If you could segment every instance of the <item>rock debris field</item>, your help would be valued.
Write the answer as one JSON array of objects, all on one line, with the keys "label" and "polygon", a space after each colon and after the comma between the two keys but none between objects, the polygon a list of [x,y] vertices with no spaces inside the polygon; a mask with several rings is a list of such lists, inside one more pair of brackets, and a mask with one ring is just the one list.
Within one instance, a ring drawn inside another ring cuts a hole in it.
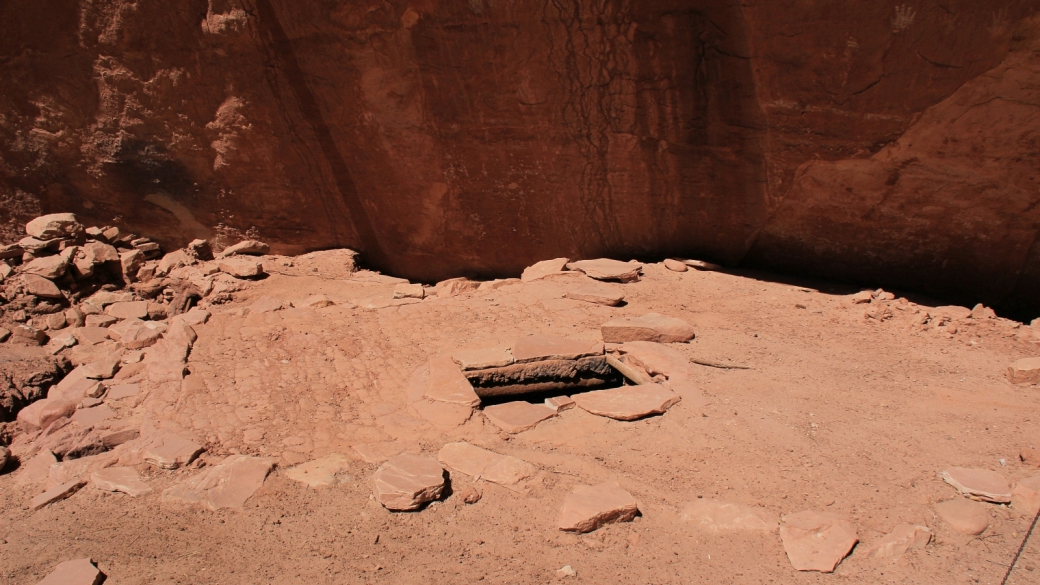
[{"label": "rock debris field", "polygon": [[[110,227],[84,227],[69,213],[30,221],[24,240],[0,246],[0,443],[0,573],[5,583],[430,583],[1000,583],[1040,506],[1040,345],[1040,328],[1004,319],[985,307],[937,306],[925,299],[723,268],[694,260],[636,261],[551,259],[531,266],[518,278],[478,282],[460,277],[428,286],[365,270],[351,250],[331,250],[290,257],[269,255],[263,242],[245,241],[219,251],[203,240],[167,254],[148,239]],[[1008,583],[1040,583],[1039,534],[1029,541]]]}]

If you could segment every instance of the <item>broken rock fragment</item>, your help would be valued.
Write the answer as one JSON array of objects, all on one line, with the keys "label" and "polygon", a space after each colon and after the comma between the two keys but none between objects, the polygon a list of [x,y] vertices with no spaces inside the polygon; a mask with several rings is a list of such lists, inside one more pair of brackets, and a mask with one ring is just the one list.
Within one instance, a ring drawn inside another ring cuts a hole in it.
[{"label": "broken rock fragment", "polygon": [[54,502],[68,498],[81,488],[86,482],[79,479],[76,479],[56,486],[32,498],[30,505],[31,510],[37,510]]},{"label": "broken rock fragment", "polygon": [[524,282],[530,282],[564,271],[569,259],[565,258],[558,258],[539,262],[530,266],[523,271],[520,281]]},{"label": "broken rock fragment", "polygon": [[671,259],[667,259],[663,261],[663,265],[669,270],[677,272],[684,272],[688,271],[689,267],[683,262],[677,260]]},{"label": "broken rock fragment", "polygon": [[795,569],[801,571],[833,572],[838,563],[847,556],[858,541],[855,526],[846,520],[834,514],[811,511],[805,511],[784,516],[780,529],[780,536],[789,559]]},{"label": "broken rock fragment", "polygon": [[54,570],[36,585],[98,585],[103,582],[105,576],[93,563],[88,557],[74,560],[65,561],[57,565]]},{"label": "broken rock fragment", "polygon": [[21,277],[24,283],[26,292],[31,295],[42,298],[53,299],[62,299],[64,296],[55,284],[50,280],[34,274],[25,274]]},{"label": "broken rock fragment", "polygon": [[537,334],[520,338],[514,344],[512,350],[512,357],[516,363],[547,360],[570,360],[603,354],[603,345],[598,342],[582,341],[555,335]]},{"label": "broken rock fragment", "polygon": [[438,499],[442,494],[445,484],[444,470],[437,461],[429,457],[413,455],[399,455],[384,463],[376,472],[374,479],[375,495],[380,504],[392,511],[403,511],[416,510],[425,503]]},{"label": "broken rock fragment", "polygon": [[25,230],[28,235],[42,240],[76,236],[83,231],[83,227],[78,221],[75,215],[71,213],[57,213],[37,217],[26,224]]},{"label": "broken rock fragment", "polygon": [[534,466],[518,458],[499,454],[465,442],[447,443],[438,453],[438,460],[443,464],[452,469],[474,478],[479,478],[490,482],[508,486],[514,485],[534,475],[537,471]]},{"label": "broken rock fragment", "polygon": [[124,302],[116,302],[108,305],[105,309],[106,314],[119,319],[148,319],[148,305],[147,301],[126,301]]},{"label": "broken rock fragment", "polygon": [[935,513],[954,530],[963,534],[972,535],[980,534],[987,529],[989,521],[989,515],[986,506],[978,502],[961,498],[942,502],[934,505]]},{"label": "broken rock fragment", "polygon": [[428,382],[424,395],[432,400],[473,407],[479,404],[480,400],[469,381],[462,373],[451,358],[446,356],[439,356],[430,360]]},{"label": "broken rock fragment", "polygon": [[258,260],[243,257],[236,256],[220,260],[218,264],[219,270],[236,278],[252,278],[261,276],[264,272],[262,265]]},{"label": "broken rock fragment", "polygon": [[580,393],[572,396],[577,406],[592,414],[625,421],[635,420],[656,414],[662,414],[682,399],[679,395],[659,384],[643,384],[635,386],[626,386],[618,388]]},{"label": "broken rock fragment", "polygon": [[608,523],[631,521],[639,511],[638,504],[632,496],[615,482],[607,482],[594,486],[578,485],[565,499],[558,522],[558,528],[562,531],[585,533],[590,532]]},{"label": "broken rock fragment", "polygon": [[397,299],[412,298],[419,299],[423,299],[425,295],[424,287],[420,284],[403,283],[395,285],[392,298]]},{"label": "broken rock fragment", "polygon": [[565,265],[568,269],[584,272],[587,276],[599,280],[614,280],[626,283],[638,281],[643,265],[637,262],[623,262],[611,259],[596,259],[571,262]]},{"label": "broken rock fragment", "polygon": [[1029,383],[1037,382],[1040,378],[1040,357],[1031,357],[1017,360],[1010,365],[1007,370],[1007,377],[1010,382],[1014,384]]},{"label": "broken rock fragment", "polygon": [[902,523],[895,526],[893,530],[881,538],[871,549],[871,555],[878,558],[898,558],[910,550],[924,547],[931,541],[932,533],[929,527]]},{"label": "broken rock fragment", "polygon": [[1012,498],[1012,508],[1020,510],[1025,516],[1035,516],[1040,508],[1040,475],[1039,475],[1017,481],[1011,492]]},{"label": "broken rock fragment", "polygon": [[983,469],[973,469],[958,467],[952,467],[942,473],[943,480],[954,487],[961,493],[969,497],[995,503],[1011,503],[1011,491],[1006,479],[998,473]]},{"label": "broken rock fragment", "polygon": [[26,264],[21,267],[21,273],[36,275],[51,280],[57,279],[65,274],[68,264],[64,256],[52,256],[37,258]]},{"label": "broken rock fragment", "polygon": [[486,407],[482,410],[486,418],[505,432],[515,434],[534,428],[538,423],[557,415],[557,411],[542,404],[534,404],[524,401],[515,401]]},{"label": "broken rock fragment", "polygon": [[624,293],[613,286],[600,283],[588,282],[590,283],[578,284],[568,289],[565,293],[565,297],[586,302],[608,306],[618,306],[624,301]]},{"label": "broken rock fragment", "polygon": [[513,358],[508,348],[486,348],[488,349],[466,350],[461,350],[452,354],[452,359],[463,371],[476,370],[507,366],[513,363]]},{"label": "broken rock fragment", "polygon": [[696,500],[686,505],[680,516],[681,520],[699,530],[712,533],[744,531],[768,533],[776,531],[777,525],[777,519],[763,510],[742,504],[705,498]]},{"label": "broken rock fragment", "polygon": [[663,343],[688,342],[695,337],[694,329],[690,324],[683,320],[653,313],[649,313],[638,317],[615,319],[602,325],[601,330],[604,343],[624,343],[634,341],[647,341]]},{"label": "broken rock fragment", "polygon": [[153,438],[145,448],[143,452],[144,461],[163,469],[176,469],[189,464],[203,451],[203,447],[179,435],[172,433],[163,433]]},{"label": "broken rock fragment", "polygon": [[91,473],[91,482],[98,489],[104,491],[125,493],[133,497],[137,497],[152,492],[152,488],[148,484],[141,480],[139,475],[133,467],[108,467]]},{"label": "broken rock fragment", "polygon": [[254,240],[246,240],[224,249],[219,256],[222,258],[229,257],[237,254],[250,255],[266,255],[270,250],[270,246],[266,243]]},{"label": "broken rock fragment", "polygon": [[297,465],[286,471],[286,476],[292,480],[304,483],[313,488],[322,488],[336,485],[349,479],[348,474],[350,460],[344,455],[334,453],[321,458]]},{"label": "broken rock fragment", "polygon": [[216,466],[205,468],[201,473],[165,490],[162,497],[164,502],[175,502],[193,504],[197,503],[211,510],[226,508],[234,508],[241,509],[246,501],[261,487],[274,465],[274,459],[256,457],[245,455],[232,455]]}]

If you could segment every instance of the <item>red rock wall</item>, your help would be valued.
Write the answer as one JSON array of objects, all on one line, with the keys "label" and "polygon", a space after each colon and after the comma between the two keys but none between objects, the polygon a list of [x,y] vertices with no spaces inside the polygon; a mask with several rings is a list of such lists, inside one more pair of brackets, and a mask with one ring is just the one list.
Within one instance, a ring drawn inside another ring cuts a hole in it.
[{"label": "red rock wall", "polygon": [[673,254],[904,287],[1015,308],[1035,307],[1040,285],[1040,251],[1035,249],[1038,211],[1036,22],[1040,1],[915,3],[874,0],[735,2],[700,0],[372,0],[291,2],[287,0],[78,1],[9,0],[0,6],[0,221],[21,222],[38,212],[74,211],[90,223],[124,225],[172,246],[196,237],[232,239],[249,232],[285,253],[340,246],[362,249],[371,264],[422,281],[458,275],[514,275],[533,261],[558,256],[658,257]]}]

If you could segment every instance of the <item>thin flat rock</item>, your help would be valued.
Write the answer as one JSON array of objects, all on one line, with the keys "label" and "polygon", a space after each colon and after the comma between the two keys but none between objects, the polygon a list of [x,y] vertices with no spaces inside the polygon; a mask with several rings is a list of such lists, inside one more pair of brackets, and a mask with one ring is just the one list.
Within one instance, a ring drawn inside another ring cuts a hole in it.
[{"label": "thin flat rock", "polygon": [[537,470],[533,465],[515,457],[503,455],[487,450],[465,442],[447,443],[438,453],[438,460],[448,467],[474,478],[479,478],[490,482],[508,486],[516,484],[534,475]]},{"label": "thin flat rock", "polygon": [[566,264],[567,269],[580,271],[592,278],[599,280],[614,280],[626,283],[638,281],[643,265],[637,262],[622,262],[617,260],[601,258],[602,259],[576,261]]},{"label": "thin flat rock", "polygon": [[142,480],[136,470],[131,467],[109,467],[93,472],[90,477],[92,484],[98,489],[104,491],[125,493],[133,497],[137,497],[152,492],[152,488]]},{"label": "thin flat rock", "polygon": [[486,418],[507,433],[516,434],[533,428],[541,422],[557,415],[557,411],[543,404],[534,404],[524,401],[515,401],[486,407],[482,410]]},{"label": "thin flat rock", "polygon": [[564,296],[568,298],[606,306],[617,306],[621,304],[625,297],[624,293],[618,288],[605,284],[587,283],[576,285],[567,289]]},{"label": "thin flat rock", "polygon": [[1012,508],[1021,511],[1026,517],[1034,517],[1040,509],[1040,475],[1036,475],[1028,478],[1017,481],[1011,492],[1012,498]]},{"label": "thin flat rock", "polygon": [[432,400],[473,407],[478,405],[480,401],[471,384],[451,358],[446,356],[441,356],[430,359],[429,364],[428,383],[425,390],[425,396]]},{"label": "thin flat rock", "polygon": [[510,365],[514,362],[513,357],[508,348],[485,348],[473,350],[461,350],[452,354],[452,359],[463,371],[502,367]]},{"label": "thin flat rock", "polygon": [[989,523],[989,514],[986,506],[978,502],[961,498],[935,503],[934,508],[937,515],[955,531],[966,535],[978,535],[985,531]]},{"label": "thin flat rock", "polygon": [[261,458],[245,455],[232,455],[216,466],[207,468],[197,475],[171,487],[164,491],[162,498],[164,502],[175,502],[201,505],[211,510],[226,508],[234,508],[241,509],[246,501],[261,487],[275,463],[273,458]]},{"label": "thin flat rock", "polygon": [[995,503],[1011,503],[1011,491],[1007,481],[1003,476],[996,472],[984,469],[976,469],[957,467],[953,467],[944,471],[942,475],[943,480],[954,487],[961,493],[969,497]]},{"label": "thin flat rock", "polygon": [[542,261],[526,268],[523,272],[520,280],[523,282],[529,282],[541,279],[547,276],[557,274],[562,271],[564,271],[569,259],[565,258],[559,258]]},{"label": "thin flat rock", "polygon": [[603,341],[607,343],[624,343],[634,341],[647,341],[663,343],[687,342],[695,338],[695,332],[691,324],[681,319],[669,317],[654,313],[649,313],[641,316],[621,318],[610,321],[601,326]]},{"label": "thin flat rock", "polygon": [[616,482],[607,482],[594,486],[578,485],[565,499],[558,522],[558,528],[562,531],[585,533],[590,532],[606,524],[631,521],[639,511],[638,504],[631,494],[624,490]]},{"label": "thin flat rock", "polygon": [[82,558],[59,563],[52,572],[47,575],[43,580],[39,581],[37,585],[100,585],[104,580],[105,576],[94,564],[90,558]]},{"label": "thin flat rock", "polygon": [[425,503],[438,499],[442,494],[445,484],[444,470],[434,458],[412,455],[399,455],[384,463],[376,472],[374,478],[374,490],[377,500],[386,508],[393,511],[403,511],[416,510]]},{"label": "thin flat rock", "polygon": [[560,336],[541,334],[537,334],[520,338],[514,344],[512,350],[512,356],[516,363],[521,363],[545,360],[574,360],[579,358],[600,355],[604,353],[603,343],[577,340]]},{"label": "thin flat rock", "polygon": [[78,478],[68,482],[49,489],[31,499],[30,506],[31,510],[37,510],[54,502],[68,498],[81,488],[86,482]]},{"label": "thin flat rock", "polygon": [[592,414],[625,421],[635,420],[656,414],[663,414],[681,399],[679,395],[658,384],[644,384],[633,386],[575,394],[571,397],[579,407]]},{"label": "thin flat rock", "polygon": [[792,565],[796,570],[805,571],[833,572],[836,567],[849,553],[858,541],[855,525],[835,514],[811,511],[804,511],[784,516],[779,531],[785,550]]},{"label": "thin flat rock", "polygon": [[171,433],[167,433],[156,436],[148,445],[144,450],[143,455],[144,461],[163,469],[176,469],[192,462],[198,454],[202,452],[203,447],[184,437]]}]

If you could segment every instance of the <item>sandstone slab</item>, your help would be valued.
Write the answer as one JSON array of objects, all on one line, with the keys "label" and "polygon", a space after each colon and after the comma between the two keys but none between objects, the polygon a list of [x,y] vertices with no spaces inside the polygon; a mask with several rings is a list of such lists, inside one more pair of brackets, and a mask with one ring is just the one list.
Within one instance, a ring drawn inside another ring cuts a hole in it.
[{"label": "sandstone slab", "polygon": [[313,488],[320,488],[333,486],[349,480],[347,473],[350,467],[350,460],[345,455],[334,453],[324,457],[294,466],[285,472],[286,476],[292,480],[304,483]]},{"label": "sandstone slab", "polygon": [[542,421],[557,415],[557,411],[543,404],[534,404],[524,401],[515,401],[486,407],[482,411],[488,420],[507,433],[516,434],[533,428]]},{"label": "sandstone slab", "polygon": [[37,258],[23,265],[20,270],[24,274],[29,274],[36,275],[51,280],[57,279],[66,273],[68,262],[64,256],[54,255],[45,257]]},{"label": "sandstone slab", "polygon": [[425,290],[421,284],[403,283],[395,285],[392,298],[397,299],[412,298],[419,299],[423,299],[425,295]]},{"label": "sandstone slab", "polygon": [[129,397],[137,396],[140,392],[140,384],[134,383],[128,384],[120,384],[109,386],[105,395],[105,400],[118,400]]},{"label": "sandstone slab", "polygon": [[689,267],[683,262],[678,260],[672,259],[667,259],[663,261],[664,267],[671,271],[678,272],[685,272],[689,270]]},{"label": "sandstone slab", "polygon": [[125,302],[116,302],[108,305],[105,309],[106,314],[121,319],[148,319],[148,305],[147,301],[127,301]]},{"label": "sandstone slab", "polygon": [[555,411],[560,412],[573,408],[576,404],[574,400],[568,396],[549,397],[545,399],[545,405]]},{"label": "sandstone slab", "polygon": [[475,479],[481,479],[494,483],[507,486],[515,485],[524,480],[534,476],[537,470],[533,465],[515,457],[502,455],[465,442],[447,443],[438,453],[438,460],[443,464],[451,469],[458,471]]},{"label": "sandstone slab", "polygon": [[664,343],[687,342],[695,338],[695,332],[692,326],[683,320],[654,313],[650,313],[637,317],[615,319],[602,325],[601,330],[604,343],[623,343],[635,341],[646,341]]},{"label": "sandstone slab", "polygon": [[133,497],[137,497],[152,492],[152,488],[142,480],[136,470],[131,467],[109,467],[93,472],[90,477],[91,481],[95,488],[104,491],[125,493]]},{"label": "sandstone slab", "polygon": [[226,248],[220,253],[220,257],[224,258],[238,254],[249,255],[264,255],[270,252],[270,246],[266,243],[254,240],[245,240]]},{"label": "sandstone slab", "polygon": [[44,429],[58,419],[69,417],[76,411],[76,401],[68,400],[58,397],[36,401],[18,412],[17,420],[22,428],[28,432]]},{"label": "sandstone slab", "polygon": [[27,293],[34,296],[51,299],[62,299],[64,296],[58,287],[50,280],[34,274],[23,274],[22,279]]},{"label": "sandstone slab", "polygon": [[684,507],[680,515],[680,519],[694,528],[701,531],[714,533],[746,531],[751,532],[771,533],[777,529],[777,518],[764,510],[742,504],[705,498],[692,501]]},{"label": "sandstone slab", "polygon": [[567,269],[584,272],[587,276],[599,280],[614,280],[626,283],[638,281],[643,267],[642,263],[634,262],[623,262],[611,259],[602,258],[593,260],[585,260],[567,263]]},{"label": "sandstone slab", "polygon": [[595,486],[579,485],[566,497],[558,521],[558,528],[563,531],[585,533],[590,532],[608,523],[630,521],[639,513],[638,502],[615,482],[606,482]]},{"label": "sandstone slab", "polygon": [[592,391],[571,396],[578,407],[592,414],[625,421],[635,420],[656,414],[662,414],[682,399],[679,395],[659,384],[644,384],[606,390]]},{"label": "sandstone slab", "polygon": [[832,572],[841,560],[845,558],[858,541],[855,525],[835,514],[810,511],[804,511],[784,516],[779,530],[784,547],[792,566],[798,571],[807,571]]},{"label": "sandstone slab", "polygon": [[54,502],[68,498],[81,488],[86,482],[79,479],[75,479],[66,483],[56,486],[32,498],[30,502],[30,509],[37,510]]},{"label": "sandstone slab", "polygon": [[1017,481],[1011,491],[1012,501],[1012,508],[1019,510],[1026,516],[1035,516],[1040,508],[1040,475],[1036,475],[1028,478]]},{"label": "sandstone slab", "polygon": [[211,510],[226,508],[234,508],[241,509],[245,503],[263,484],[275,463],[275,459],[254,457],[246,455],[232,455],[216,466],[205,468],[201,473],[165,490],[162,497],[164,502],[175,502],[201,505]]},{"label": "sandstone slab", "polygon": [[77,409],[71,417],[72,421],[85,427],[91,427],[111,418],[116,417],[116,412],[109,407],[103,404],[94,407]]},{"label": "sandstone slab", "polygon": [[671,345],[662,343],[643,341],[634,341],[619,345],[618,350],[625,355],[627,361],[641,367],[650,375],[663,375],[668,378],[686,379],[691,375],[692,369],[690,361]]},{"label": "sandstone slab", "polygon": [[110,333],[107,328],[95,327],[79,327],[70,331],[76,338],[79,343],[85,345],[97,345],[105,342],[111,339],[109,335]]},{"label": "sandstone slab", "polygon": [[625,297],[624,293],[617,288],[605,284],[589,283],[577,284],[567,289],[564,296],[567,298],[608,306],[617,306],[621,304]]},{"label": "sandstone slab", "polygon": [[468,406],[478,406],[480,400],[469,381],[462,373],[451,358],[446,356],[441,356],[430,359],[429,364],[429,370],[428,383],[425,390],[425,396],[432,400]]},{"label": "sandstone slab", "polygon": [[156,329],[142,325],[127,328],[124,333],[119,337],[119,344],[126,349],[141,349],[153,346],[162,338],[163,334]]},{"label": "sandstone slab", "polygon": [[942,473],[943,480],[954,487],[961,493],[969,497],[995,503],[1011,503],[1011,491],[1006,479],[998,473],[983,469],[973,469],[958,467],[952,467]]},{"label": "sandstone slab", "polygon": [[1017,360],[1010,365],[1007,370],[1007,377],[1010,382],[1014,384],[1031,383],[1037,382],[1040,378],[1040,357],[1031,357]]},{"label": "sandstone slab", "polygon": [[570,360],[603,354],[603,343],[578,340],[555,335],[537,334],[523,337],[515,342],[511,351],[514,362],[519,363],[546,360]]},{"label": "sandstone slab", "polygon": [[452,354],[452,359],[463,371],[484,369],[488,368],[503,367],[512,364],[514,360],[508,348],[483,348],[485,349],[467,350],[460,350]]},{"label": "sandstone slab", "polygon": [[426,397],[413,403],[412,406],[419,416],[441,430],[449,430],[465,424],[473,415],[473,408],[465,405],[431,400]]},{"label": "sandstone slab", "polygon": [[100,585],[104,580],[105,576],[94,564],[89,558],[82,558],[59,563],[52,572],[36,585]]},{"label": "sandstone slab", "polygon": [[902,523],[898,525],[870,548],[870,555],[877,558],[898,558],[910,550],[924,547],[931,541],[932,533],[929,527]]},{"label": "sandstone slab", "polygon": [[989,523],[989,515],[986,506],[974,501],[960,498],[934,504],[935,513],[954,530],[960,533],[970,535],[977,535],[985,531]]},{"label": "sandstone slab", "polygon": [[107,328],[119,322],[119,318],[106,314],[93,314],[85,316],[84,323],[86,327],[95,328]]},{"label": "sandstone slab", "polygon": [[721,270],[722,266],[712,263],[704,261],[692,259],[687,259],[682,262],[689,267],[704,271],[714,271]]},{"label": "sandstone slab", "polygon": [[569,260],[568,258],[555,258],[557,259],[546,260],[538,262],[528,267],[522,272],[520,280],[523,282],[528,282],[535,281],[550,275],[556,274],[564,270]]},{"label": "sandstone slab", "polygon": [[220,271],[236,278],[252,278],[260,276],[264,273],[262,263],[257,260],[243,257],[234,256],[219,261],[217,265]]},{"label": "sandstone slab", "polygon": [[163,433],[153,438],[143,450],[143,460],[146,462],[162,469],[176,469],[189,464],[203,451],[203,447],[192,441],[174,433]]},{"label": "sandstone slab", "polygon": [[384,463],[376,472],[374,479],[374,489],[375,495],[380,504],[392,511],[403,511],[416,510],[424,504],[439,498],[445,486],[444,470],[434,458],[412,455],[399,455]]}]

